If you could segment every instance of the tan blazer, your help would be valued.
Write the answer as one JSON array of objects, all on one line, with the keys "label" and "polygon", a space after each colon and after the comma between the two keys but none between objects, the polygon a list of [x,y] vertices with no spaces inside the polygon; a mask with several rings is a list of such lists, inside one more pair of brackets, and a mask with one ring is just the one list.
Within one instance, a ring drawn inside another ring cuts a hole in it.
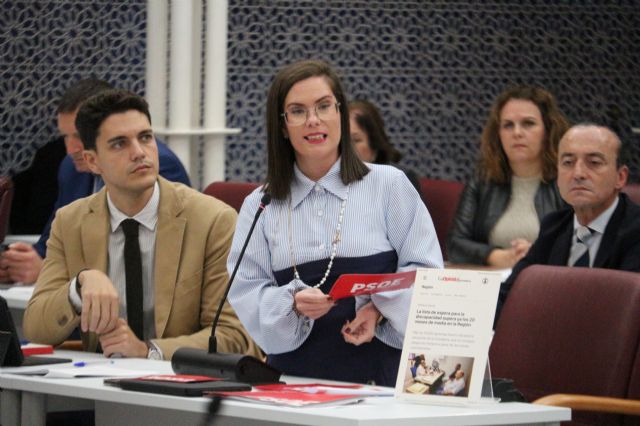
[{"label": "tan blazer", "polygon": [[[170,182],[159,177],[160,194],[155,251],[155,265],[154,278],[156,343],[163,352],[165,359],[170,359],[176,349],[182,346],[207,348],[211,324],[228,280],[226,263],[237,218],[235,210],[218,200],[180,184]],[[56,345],[65,340],[79,324],[80,318],[68,299],[70,282],[80,270],[87,268],[96,269],[108,273],[109,214],[105,188],[98,193],[70,204],[57,212],[48,243],[47,257],[24,315],[24,333],[28,340]],[[226,303],[216,333],[219,351],[258,354],[257,349],[228,303]],[[95,351],[98,343],[96,334],[83,334],[83,345],[86,350]]]}]

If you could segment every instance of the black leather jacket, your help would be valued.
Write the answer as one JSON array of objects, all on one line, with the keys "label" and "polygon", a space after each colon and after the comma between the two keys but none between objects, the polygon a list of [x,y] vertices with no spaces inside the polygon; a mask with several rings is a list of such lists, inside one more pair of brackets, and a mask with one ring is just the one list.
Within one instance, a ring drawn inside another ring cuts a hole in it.
[{"label": "black leather jacket", "polygon": [[[486,264],[488,257],[492,250],[497,248],[488,243],[489,234],[506,209],[510,200],[511,190],[510,183],[500,185],[476,177],[466,185],[461,197],[457,210],[453,226],[449,233],[447,244],[448,260],[454,263]],[[566,205],[561,198],[555,182],[547,184],[541,183],[535,196],[534,203],[537,214],[540,220],[547,214],[560,209]]]}]

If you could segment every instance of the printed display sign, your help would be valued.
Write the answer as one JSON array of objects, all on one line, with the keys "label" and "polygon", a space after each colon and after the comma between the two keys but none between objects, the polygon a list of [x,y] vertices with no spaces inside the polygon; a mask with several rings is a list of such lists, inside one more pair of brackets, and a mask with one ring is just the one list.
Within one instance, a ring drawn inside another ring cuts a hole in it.
[{"label": "printed display sign", "polygon": [[395,396],[401,399],[428,403],[443,404],[475,402],[480,399],[490,343],[493,334],[492,329],[501,278],[501,272],[470,270],[442,269],[417,269],[408,321],[395,391]]}]

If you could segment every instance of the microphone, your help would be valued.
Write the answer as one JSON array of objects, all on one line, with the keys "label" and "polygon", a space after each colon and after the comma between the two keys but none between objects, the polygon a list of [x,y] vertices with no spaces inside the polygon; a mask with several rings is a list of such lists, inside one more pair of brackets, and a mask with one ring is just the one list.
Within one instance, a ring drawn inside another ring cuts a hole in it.
[{"label": "microphone", "polygon": [[209,353],[217,353],[217,340],[215,334],[221,312],[226,301],[232,284],[249,242],[254,230],[257,221],[264,210],[271,200],[270,194],[265,193],[261,199],[259,207],[255,214],[253,221],[238,258],[223,297],[220,303],[212,324],[212,331],[209,340]]},{"label": "microphone", "polygon": [[276,369],[250,355],[217,353],[217,340],[215,334],[221,312],[253,232],[258,219],[271,200],[270,194],[265,193],[261,199],[259,206],[226,288],[224,295],[220,302],[219,306],[212,324],[212,331],[209,340],[208,353],[200,349],[183,347],[176,350],[172,358],[172,367],[175,373],[179,374],[213,376],[251,384],[262,383],[278,383],[281,373]]}]

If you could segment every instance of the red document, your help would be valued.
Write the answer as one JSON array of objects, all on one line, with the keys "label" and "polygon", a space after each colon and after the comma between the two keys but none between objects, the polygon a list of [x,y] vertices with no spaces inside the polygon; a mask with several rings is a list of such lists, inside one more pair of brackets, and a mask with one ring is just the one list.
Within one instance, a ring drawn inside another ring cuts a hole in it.
[{"label": "red document", "polygon": [[52,354],[54,350],[53,346],[42,344],[28,343],[20,346],[24,356]]},{"label": "red document", "polygon": [[195,375],[150,375],[136,378],[136,380],[149,381],[159,381],[179,383],[192,383],[213,381],[222,380],[224,379],[214,377]]},{"label": "red document", "polygon": [[415,281],[416,271],[408,271],[406,272],[383,274],[345,274],[340,276],[334,284],[329,293],[332,299],[336,300],[349,297],[378,293],[388,291],[392,291],[411,287]]},{"label": "red document", "polygon": [[349,404],[360,402],[363,398],[355,395],[327,394],[312,394],[294,391],[253,391],[249,392],[211,392],[210,395],[217,395],[225,398],[248,402],[292,407],[319,406],[323,406]]},{"label": "red document", "polygon": [[327,406],[357,403],[366,397],[379,396],[393,396],[393,391],[389,388],[375,387],[356,384],[352,385],[339,385],[316,383],[306,384],[283,384],[261,385],[255,386],[252,392],[211,392],[210,394],[247,402],[294,407],[318,406]]}]

